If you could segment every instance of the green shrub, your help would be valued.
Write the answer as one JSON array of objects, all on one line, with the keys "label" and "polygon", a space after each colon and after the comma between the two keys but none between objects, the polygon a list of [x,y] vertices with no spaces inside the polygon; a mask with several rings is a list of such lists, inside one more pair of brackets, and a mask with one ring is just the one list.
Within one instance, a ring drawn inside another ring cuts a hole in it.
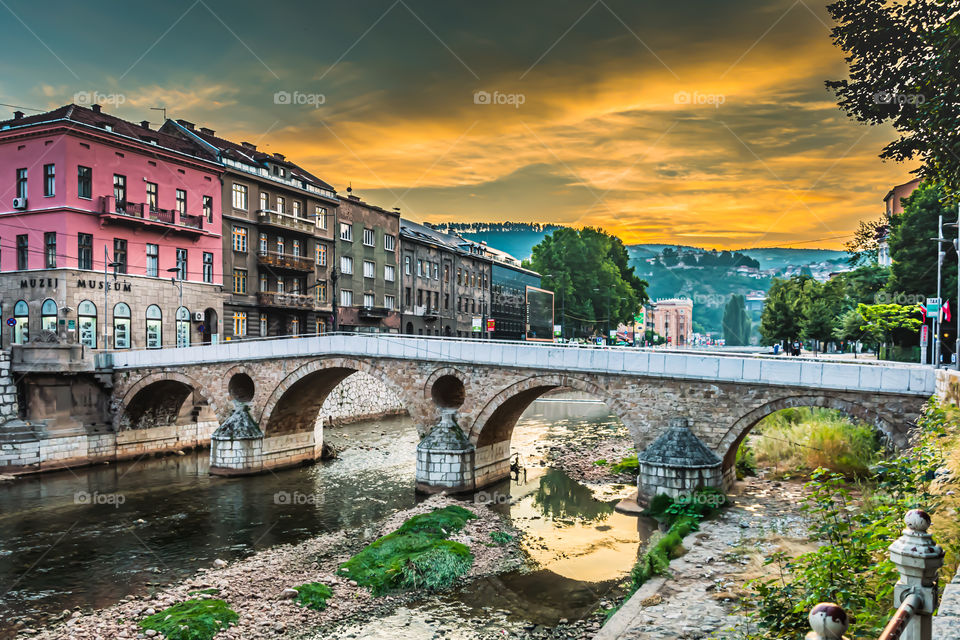
[{"label": "green shrub", "polygon": [[508,544],[513,541],[514,537],[511,535],[504,532],[495,531],[490,533],[490,536],[494,543],[500,546]]},{"label": "green shrub", "polygon": [[322,583],[316,582],[302,584],[294,589],[299,592],[294,601],[300,605],[314,610],[321,611],[327,607],[327,600],[332,597],[333,593],[330,587]]},{"label": "green shrub", "polygon": [[611,465],[611,472],[616,474],[625,473],[637,474],[639,471],[639,463],[636,453],[625,457],[619,462]]},{"label": "green shrub", "polygon": [[339,573],[349,577],[378,595],[401,589],[426,587],[430,589],[447,587],[472,566],[473,557],[466,545],[445,539],[450,535],[463,528],[467,521],[476,517],[471,511],[458,506],[453,505],[409,519],[395,531],[380,538],[372,543],[341,565]]},{"label": "green shrub", "polygon": [[748,441],[744,440],[737,450],[735,464],[736,476],[739,481],[748,476],[757,476],[757,471],[756,456]]},{"label": "green shrub", "polygon": [[158,632],[168,640],[210,640],[221,630],[237,622],[239,617],[223,600],[211,599],[197,599],[181,602],[142,620],[139,625],[144,631],[152,629]]}]

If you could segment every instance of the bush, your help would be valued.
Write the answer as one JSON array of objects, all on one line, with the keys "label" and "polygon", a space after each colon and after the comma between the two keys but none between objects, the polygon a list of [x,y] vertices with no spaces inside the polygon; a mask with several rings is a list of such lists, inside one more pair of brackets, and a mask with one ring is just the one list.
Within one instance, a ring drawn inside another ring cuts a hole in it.
[{"label": "bush", "polygon": [[757,476],[757,471],[756,456],[748,441],[744,440],[742,444],[739,446],[736,454],[735,467],[737,479],[741,480],[746,477],[751,476]]},{"label": "bush", "polygon": [[299,592],[294,601],[300,605],[314,610],[321,611],[327,607],[327,600],[332,597],[333,593],[330,587],[322,583],[316,582],[302,584],[294,589]]},{"label": "bush", "polygon": [[637,474],[639,471],[639,462],[636,454],[625,456],[620,462],[611,465],[611,472],[617,474],[624,473]]},{"label": "bush", "polygon": [[210,640],[221,630],[237,622],[239,616],[222,600],[210,599],[184,601],[152,615],[142,620],[139,625],[144,631],[153,629],[169,640]]},{"label": "bush", "polygon": [[500,546],[506,545],[513,541],[514,537],[511,535],[504,532],[495,531],[490,533],[490,536],[494,543]]},{"label": "bush", "polygon": [[474,559],[466,545],[445,539],[463,527],[467,521],[477,517],[471,511],[458,506],[452,505],[409,519],[395,531],[375,541],[341,565],[339,573],[349,577],[378,595],[401,589],[426,587],[430,589],[446,587],[468,570]]}]

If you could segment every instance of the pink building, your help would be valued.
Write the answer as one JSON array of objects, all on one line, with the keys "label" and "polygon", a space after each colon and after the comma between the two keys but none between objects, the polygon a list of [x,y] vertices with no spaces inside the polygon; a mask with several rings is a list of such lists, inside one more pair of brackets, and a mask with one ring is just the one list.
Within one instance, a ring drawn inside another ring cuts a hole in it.
[{"label": "pink building", "polygon": [[665,338],[670,346],[685,346],[691,343],[693,328],[693,301],[687,298],[670,298],[668,299],[660,299],[648,306],[646,317],[646,328],[654,331]]},{"label": "pink building", "polygon": [[0,227],[0,313],[5,323],[1,344],[22,343],[44,330],[56,333],[62,342],[79,342],[97,350],[181,345],[218,339],[222,311],[221,168],[180,139],[154,131],[146,120],[138,125],[103,113],[97,104],[90,108],[68,105],[46,113],[28,116],[16,111],[13,119],[0,122]]}]

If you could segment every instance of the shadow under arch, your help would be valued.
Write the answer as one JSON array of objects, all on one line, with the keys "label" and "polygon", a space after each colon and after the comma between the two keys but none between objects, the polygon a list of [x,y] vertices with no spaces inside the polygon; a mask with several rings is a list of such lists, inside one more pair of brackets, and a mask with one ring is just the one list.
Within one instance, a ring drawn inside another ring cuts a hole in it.
[{"label": "shadow under arch", "polygon": [[488,400],[472,423],[468,436],[478,449],[496,443],[510,440],[517,422],[526,409],[537,399],[550,391],[558,389],[570,389],[590,394],[600,400],[629,428],[627,423],[628,411],[619,401],[611,397],[598,385],[573,376],[556,374],[526,378],[505,388]]},{"label": "shadow under arch", "polygon": [[343,381],[355,372],[364,372],[375,378],[387,392],[393,393],[412,416],[418,406],[415,398],[410,397],[383,369],[364,360],[344,358],[321,358],[303,365],[286,376],[272,392],[260,415],[260,428],[266,436],[312,431],[324,402],[331,392]]},{"label": "shadow under arch", "polygon": [[[214,417],[217,413],[217,406],[203,390],[203,386],[189,376],[176,372],[152,373],[138,381],[126,391],[114,418],[114,430],[118,432],[124,430],[173,425],[183,425],[198,421],[201,412],[207,409]],[[187,402],[192,398],[194,402]]]},{"label": "shadow under arch", "polygon": [[764,418],[783,409],[805,407],[811,407],[838,410],[855,419],[875,426],[895,445],[902,448],[907,446],[906,436],[900,432],[881,414],[855,402],[836,397],[817,395],[786,396],[770,402],[754,409],[735,422],[728,430],[720,441],[717,452],[723,456],[723,472],[731,471],[735,465],[737,449],[753,428]]}]

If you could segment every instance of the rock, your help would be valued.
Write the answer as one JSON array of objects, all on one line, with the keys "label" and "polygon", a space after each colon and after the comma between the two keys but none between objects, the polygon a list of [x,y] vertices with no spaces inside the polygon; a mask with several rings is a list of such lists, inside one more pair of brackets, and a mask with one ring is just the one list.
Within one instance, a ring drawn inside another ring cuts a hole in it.
[{"label": "rock", "polygon": [[227,562],[221,559],[218,558],[214,560],[213,564],[215,568],[223,568],[227,566]]},{"label": "rock", "polygon": [[184,456],[186,455],[184,451],[180,450],[178,450],[177,452],[176,450],[176,455],[180,456]]},{"label": "rock", "polygon": [[153,629],[149,629],[145,631],[145,635],[148,637],[154,637],[156,636],[158,632]]},{"label": "rock", "polygon": [[281,591],[277,599],[293,599],[297,597],[299,593],[296,589],[290,588],[286,588]]}]

